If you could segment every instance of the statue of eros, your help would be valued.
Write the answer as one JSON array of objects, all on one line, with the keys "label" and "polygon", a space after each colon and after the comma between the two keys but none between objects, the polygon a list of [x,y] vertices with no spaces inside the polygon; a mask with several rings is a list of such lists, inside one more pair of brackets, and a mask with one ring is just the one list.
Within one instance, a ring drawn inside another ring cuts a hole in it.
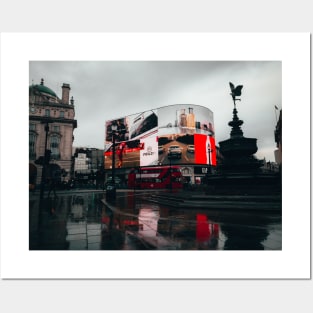
[{"label": "statue of eros", "polygon": [[243,87],[243,85],[239,85],[235,87],[233,83],[229,82],[230,88],[231,90],[231,94],[234,102],[234,106],[236,109],[236,101],[241,101],[241,99],[236,99],[236,97],[241,96],[241,91]]}]

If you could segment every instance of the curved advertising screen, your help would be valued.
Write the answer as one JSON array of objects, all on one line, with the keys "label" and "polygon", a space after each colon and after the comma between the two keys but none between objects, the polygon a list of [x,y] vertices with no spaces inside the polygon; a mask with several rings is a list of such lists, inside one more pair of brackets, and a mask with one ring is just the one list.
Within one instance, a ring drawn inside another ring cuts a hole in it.
[{"label": "curved advertising screen", "polygon": [[115,167],[120,168],[160,165],[201,164],[216,165],[216,158],[214,132],[213,112],[207,108],[198,105],[186,104],[177,104],[139,113],[121,118],[107,121],[105,127],[106,128],[104,157],[106,170],[112,168],[113,140],[113,135],[115,140]]}]

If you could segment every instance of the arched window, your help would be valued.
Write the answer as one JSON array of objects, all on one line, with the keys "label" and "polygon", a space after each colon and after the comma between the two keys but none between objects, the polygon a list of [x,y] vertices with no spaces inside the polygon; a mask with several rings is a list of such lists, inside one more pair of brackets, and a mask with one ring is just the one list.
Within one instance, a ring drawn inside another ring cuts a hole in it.
[{"label": "arched window", "polygon": [[60,151],[59,147],[60,143],[60,137],[56,135],[52,135],[50,138],[50,145],[51,155],[51,159],[59,160],[60,158]]}]

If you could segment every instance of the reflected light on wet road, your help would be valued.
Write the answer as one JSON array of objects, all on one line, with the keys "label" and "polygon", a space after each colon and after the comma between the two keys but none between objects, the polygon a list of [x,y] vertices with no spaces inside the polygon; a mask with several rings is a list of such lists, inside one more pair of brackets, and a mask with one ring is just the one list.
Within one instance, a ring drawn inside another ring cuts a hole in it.
[{"label": "reflected light on wet road", "polygon": [[[45,198],[45,210],[41,222],[42,228],[38,229],[38,198],[30,198],[30,250],[144,250],[266,250],[282,250],[282,221],[280,213],[249,212],[210,210],[203,208],[176,208],[148,202],[142,196],[144,191],[129,191],[127,192],[118,192],[118,196],[114,204],[105,205],[104,195],[100,193],[63,194],[53,201]],[[53,215],[50,208],[53,204]]]}]

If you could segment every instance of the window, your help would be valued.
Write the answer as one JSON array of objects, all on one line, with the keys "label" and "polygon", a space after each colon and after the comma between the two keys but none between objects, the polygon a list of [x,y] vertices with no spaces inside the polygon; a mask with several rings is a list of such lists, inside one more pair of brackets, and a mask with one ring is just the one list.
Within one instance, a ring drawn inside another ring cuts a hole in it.
[{"label": "window", "polygon": [[60,111],[60,118],[64,118],[64,111]]},{"label": "window", "polygon": [[36,129],[36,124],[31,123],[30,125],[29,123],[29,130],[31,131],[35,131]]},{"label": "window", "polygon": [[55,135],[50,137],[50,145],[51,155],[51,159],[59,160],[60,158],[60,152],[59,150],[60,140],[59,136],[58,136]]},{"label": "window", "polygon": [[56,132],[60,132],[60,126],[53,126],[53,131]]},{"label": "window", "polygon": [[45,115],[46,117],[50,117],[50,110],[49,109],[45,109]]}]

